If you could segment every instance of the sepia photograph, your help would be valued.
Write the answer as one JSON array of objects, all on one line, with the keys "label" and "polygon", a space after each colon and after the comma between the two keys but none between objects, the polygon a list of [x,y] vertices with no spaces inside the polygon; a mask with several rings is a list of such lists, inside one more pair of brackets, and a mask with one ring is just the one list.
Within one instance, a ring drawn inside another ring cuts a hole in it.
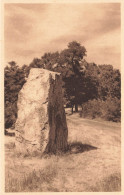
[{"label": "sepia photograph", "polygon": [[4,3],[3,7],[4,11],[4,64],[3,66],[4,72],[4,168],[5,182],[4,191],[10,193],[21,192],[25,193],[38,192],[121,192],[122,188],[121,182],[122,178],[121,169],[121,2],[93,2],[88,3],[84,2],[58,2],[25,3],[21,2],[15,3]]}]

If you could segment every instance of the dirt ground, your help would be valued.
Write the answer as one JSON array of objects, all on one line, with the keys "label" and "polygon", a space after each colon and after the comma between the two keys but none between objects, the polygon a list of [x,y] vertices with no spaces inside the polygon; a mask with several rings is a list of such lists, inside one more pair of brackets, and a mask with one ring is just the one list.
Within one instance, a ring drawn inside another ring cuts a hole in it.
[{"label": "dirt ground", "polygon": [[67,118],[68,128],[69,132],[68,141],[70,145],[70,151],[62,156],[55,156],[55,155],[43,157],[19,157],[15,155],[14,144],[15,137],[5,136],[5,178],[6,176],[5,184],[6,184],[5,188],[6,192],[38,192],[42,191],[67,192],[80,192],[103,191],[121,191],[120,185],[121,179],[121,127],[120,123],[107,122],[80,118],[78,114],[69,115],[68,113]]}]

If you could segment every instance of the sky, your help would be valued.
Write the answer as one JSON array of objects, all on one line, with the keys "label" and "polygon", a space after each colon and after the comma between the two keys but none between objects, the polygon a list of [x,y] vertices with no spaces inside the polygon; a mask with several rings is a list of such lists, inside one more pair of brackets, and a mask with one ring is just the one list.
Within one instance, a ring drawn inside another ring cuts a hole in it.
[{"label": "sky", "polygon": [[30,64],[34,58],[38,57],[39,58],[46,52],[51,52],[60,51],[67,48],[68,43],[75,40],[81,43],[81,45],[85,47],[87,51],[86,61],[91,62],[98,64],[111,64],[115,68],[120,68],[121,64],[121,22],[120,3],[70,3],[54,4],[56,3],[38,4],[14,4],[10,3],[4,5],[4,41],[5,65],[12,60],[16,61],[19,66],[26,65]]}]

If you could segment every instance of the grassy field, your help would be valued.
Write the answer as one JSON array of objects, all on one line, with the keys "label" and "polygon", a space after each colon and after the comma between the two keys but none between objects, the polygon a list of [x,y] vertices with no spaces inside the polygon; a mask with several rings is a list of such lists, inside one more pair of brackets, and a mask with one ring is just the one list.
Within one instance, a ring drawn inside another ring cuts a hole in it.
[{"label": "grassy field", "polygon": [[69,134],[68,141],[70,146],[70,150],[65,154],[61,156],[55,156],[33,157],[28,157],[16,156],[14,152],[14,137],[5,136],[5,176],[5,191],[8,192],[70,192],[104,192],[121,191],[121,146],[120,148],[121,142],[121,128],[119,123],[105,122],[98,121],[80,118],[78,114],[74,114],[72,115],[67,115],[67,119]]}]

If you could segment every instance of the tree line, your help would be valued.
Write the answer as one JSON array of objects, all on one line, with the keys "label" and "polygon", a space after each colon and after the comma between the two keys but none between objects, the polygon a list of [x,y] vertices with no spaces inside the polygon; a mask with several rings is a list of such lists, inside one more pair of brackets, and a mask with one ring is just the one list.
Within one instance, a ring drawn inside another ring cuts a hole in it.
[{"label": "tree line", "polygon": [[72,112],[78,112],[80,107],[82,108],[80,112],[80,116],[93,118],[100,117],[112,121],[119,122],[121,117],[121,75],[119,69],[114,69],[112,65],[97,65],[94,63],[88,63],[84,58],[87,52],[84,46],[82,46],[78,41],[73,41],[68,44],[67,48],[58,53],[58,51],[45,53],[41,58],[34,58],[32,62],[28,66],[24,65],[21,67],[14,61],[9,62],[5,69],[4,73],[5,73],[4,79],[5,83],[4,85],[5,89],[5,128],[15,127],[14,126],[17,116],[17,106],[18,94],[21,89],[26,81],[31,68],[41,68],[61,73],[63,82],[64,103],[66,106],[71,108]]}]

